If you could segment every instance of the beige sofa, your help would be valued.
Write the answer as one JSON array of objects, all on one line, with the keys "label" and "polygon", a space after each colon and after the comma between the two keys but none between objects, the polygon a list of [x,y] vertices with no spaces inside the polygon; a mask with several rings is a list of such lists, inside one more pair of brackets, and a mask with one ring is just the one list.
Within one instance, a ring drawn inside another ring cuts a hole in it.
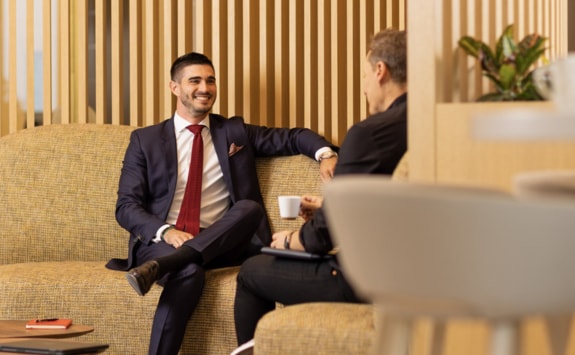
[{"label": "beige sofa", "polygon": [[[77,339],[83,341],[96,341],[111,344],[107,354],[146,354],[152,318],[162,288],[156,285],[145,297],[138,297],[127,283],[122,272],[107,270],[103,264],[112,257],[126,257],[128,234],[116,224],[114,213],[118,179],[124,152],[133,127],[89,124],[51,125],[23,130],[0,138],[0,319],[31,319],[37,317],[70,317],[75,323],[93,326],[95,331]],[[302,305],[280,309],[265,316],[256,335],[256,352],[263,354],[307,353],[312,354],[360,354],[368,352],[373,326],[371,306],[327,304]],[[208,271],[205,292],[187,328],[181,354],[227,354],[236,346],[233,319],[233,304],[237,267]],[[320,193],[321,183],[316,162],[303,156],[276,158],[262,158],[258,160],[258,171],[273,230],[296,228],[302,221],[287,222],[278,218],[276,198],[279,194]]]}]

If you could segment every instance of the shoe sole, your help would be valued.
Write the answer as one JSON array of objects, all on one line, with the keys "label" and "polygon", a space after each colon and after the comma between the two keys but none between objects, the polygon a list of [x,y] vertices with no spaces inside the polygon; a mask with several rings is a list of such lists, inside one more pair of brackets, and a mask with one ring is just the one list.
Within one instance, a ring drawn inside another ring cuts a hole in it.
[{"label": "shoe sole", "polygon": [[127,280],[132,287],[138,294],[140,296],[144,296],[144,293],[143,293],[137,280],[134,276],[130,274],[127,274],[125,275]]}]

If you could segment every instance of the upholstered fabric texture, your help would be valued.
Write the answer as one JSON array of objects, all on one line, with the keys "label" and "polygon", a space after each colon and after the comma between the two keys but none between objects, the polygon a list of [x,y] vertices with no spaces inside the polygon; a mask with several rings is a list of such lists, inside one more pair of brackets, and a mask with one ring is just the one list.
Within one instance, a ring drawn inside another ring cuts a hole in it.
[{"label": "upholstered fabric texture", "polygon": [[373,308],[369,305],[364,305],[341,303],[307,303],[280,308],[264,316],[260,321],[256,330],[254,354],[277,355],[293,354],[304,355],[343,355],[347,354],[352,355],[370,354],[375,333]]},{"label": "upholstered fabric texture", "polygon": [[[152,318],[161,288],[155,285],[147,296],[140,297],[129,287],[122,272],[108,270],[103,266],[110,257],[126,257],[128,233],[116,224],[114,213],[118,182],[123,156],[133,127],[89,124],[68,124],[31,128],[0,138],[0,239],[0,319],[29,319],[37,317],[71,317],[76,323],[93,326],[96,331],[78,338],[83,341],[96,341],[110,343],[107,355],[146,354]],[[205,291],[198,307],[189,323],[181,354],[227,354],[236,346],[233,319],[233,303],[237,267],[208,271]],[[321,194],[321,184],[317,162],[302,156],[276,158],[263,158],[258,161],[258,173],[273,230],[296,229],[302,221],[281,221],[277,208],[277,196],[281,194]],[[314,314],[308,314],[309,323],[317,320]],[[347,317],[340,327],[346,327]],[[339,313],[335,318],[344,320]]]}]

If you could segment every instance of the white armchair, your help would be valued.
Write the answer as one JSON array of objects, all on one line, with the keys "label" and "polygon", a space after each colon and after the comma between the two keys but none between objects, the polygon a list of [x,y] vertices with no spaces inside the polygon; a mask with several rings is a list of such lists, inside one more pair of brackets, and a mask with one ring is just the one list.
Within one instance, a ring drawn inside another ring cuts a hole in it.
[{"label": "white armchair", "polygon": [[[575,204],[559,201],[519,201],[508,195],[488,190],[397,182],[374,176],[339,177],[325,187],[324,196],[328,222],[341,251],[339,256],[346,275],[358,292],[372,300],[385,323],[378,330],[377,353],[406,354],[411,322],[415,316],[432,316],[439,320],[455,315],[471,315],[485,317],[493,326],[491,354],[519,354],[518,330],[519,318],[530,315],[548,315],[561,321],[551,323],[553,331],[551,335],[554,353],[564,355],[569,315],[575,310],[575,284],[571,276],[575,268]],[[434,346],[435,351],[440,352],[440,346]]]}]

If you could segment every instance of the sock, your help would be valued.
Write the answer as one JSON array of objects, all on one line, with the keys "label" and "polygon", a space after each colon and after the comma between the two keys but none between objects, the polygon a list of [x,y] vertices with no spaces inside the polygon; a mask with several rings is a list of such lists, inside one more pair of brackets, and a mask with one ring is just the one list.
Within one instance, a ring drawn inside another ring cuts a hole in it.
[{"label": "sock", "polygon": [[158,263],[161,275],[171,272],[177,271],[187,265],[191,263],[202,264],[203,260],[201,253],[190,247],[184,245],[179,248],[177,248],[175,252],[171,254],[155,259]]}]

